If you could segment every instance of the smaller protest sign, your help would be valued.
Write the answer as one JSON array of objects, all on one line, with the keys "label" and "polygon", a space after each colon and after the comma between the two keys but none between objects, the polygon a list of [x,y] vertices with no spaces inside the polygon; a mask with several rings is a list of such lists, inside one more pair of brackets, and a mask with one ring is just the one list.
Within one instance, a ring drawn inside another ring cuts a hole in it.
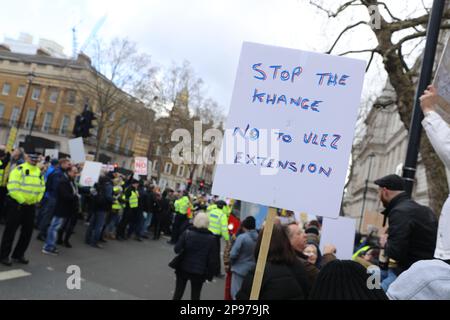
[{"label": "smaller protest sign", "polygon": [[82,186],[86,186],[90,187],[94,186],[94,184],[98,182],[101,172],[102,168],[102,164],[103,163],[86,161],[83,168],[80,179],[80,185]]},{"label": "smaller protest sign", "polygon": [[135,158],[134,167],[134,172],[138,175],[147,176],[147,173],[148,159],[144,157],[137,157]]},{"label": "smaller protest sign", "polygon": [[69,146],[71,161],[76,164],[78,163],[82,163],[86,161],[86,157],[83,140],[81,137],[79,138],[69,140]]},{"label": "smaller protest sign", "polygon": [[355,219],[340,217],[336,219],[324,218],[323,223],[321,235],[320,248],[323,253],[325,245],[331,244],[336,247],[336,258],[343,260],[348,260],[352,258],[354,245],[355,234],[356,230],[355,225]]}]

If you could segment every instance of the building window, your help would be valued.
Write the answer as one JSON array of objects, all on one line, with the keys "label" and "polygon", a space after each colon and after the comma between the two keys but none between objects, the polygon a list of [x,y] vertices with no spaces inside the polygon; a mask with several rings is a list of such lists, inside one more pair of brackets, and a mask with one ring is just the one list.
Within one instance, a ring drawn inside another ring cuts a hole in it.
[{"label": "building window", "polygon": [[114,121],[116,112],[115,111],[111,113],[109,119],[109,121]]},{"label": "building window", "polygon": [[64,135],[67,134],[69,125],[70,123],[70,117],[68,115],[64,115],[61,124],[60,131],[60,135]]},{"label": "building window", "polygon": [[52,89],[50,93],[49,100],[52,103],[56,103],[59,95],[59,91],[56,89]]},{"label": "building window", "polygon": [[30,129],[35,117],[36,111],[35,109],[29,109],[27,113],[26,121],[25,123],[25,127],[26,129]]},{"label": "building window", "polygon": [[156,149],[156,155],[159,156],[161,155],[161,147],[158,145]]},{"label": "building window", "polygon": [[152,168],[153,171],[156,171],[157,170],[158,160],[154,160]]},{"label": "building window", "polygon": [[130,151],[131,150],[132,140],[133,139],[127,139],[126,143],[125,148],[126,151]]},{"label": "building window", "polygon": [[11,85],[7,83],[4,83],[2,91],[2,95],[6,95],[5,96],[9,95],[11,89]]},{"label": "building window", "polygon": [[165,174],[167,174],[171,175],[172,169],[172,164],[170,163],[166,163],[164,171]]},{"label": "building window", "polygon": [[32,100],[39,100],[41,92],[41,89],[39,88],[34,88],[32,92]]},{"label": "building window", "polygon": [[185,167],[183,165],[179,165],[181,166],[178,166],[177,176],[183,177],[182,176],[184,175],[184,171]]},{"label": "building window", "polygon": [[119,151],[120,146],[121,142],[121,138],[120,136],[116,136],[115,143],[115,148],[114,148],[116,152]]},{"label": "building window", "polygon": [[71,104],[72,105],[76,103],[76,91],[72,90],[71,90],[67,92],[67,104]]},{"label": "building window", "polygon": [[20,110],[19,107],[14,107],[11,114],[10,121],[10,126],[16,126],[17,124],[18,119]]},{"label": "building window", "polygon": [[0,118],[2,118],[4,113],[5,106],[4,104],[0,102]]},{"label": "building window", "polygon": [[18,88],[17,93],[17,97],[24,97],[26,92],[26,86],[24,85],[20,85]]},{"label": "building window", "polygon": [[43,123],[42,130],[44,132],[48,132],[51,127],[51,126],[53,119],[53,113],[49,112],[48,111],[45,115]]}]

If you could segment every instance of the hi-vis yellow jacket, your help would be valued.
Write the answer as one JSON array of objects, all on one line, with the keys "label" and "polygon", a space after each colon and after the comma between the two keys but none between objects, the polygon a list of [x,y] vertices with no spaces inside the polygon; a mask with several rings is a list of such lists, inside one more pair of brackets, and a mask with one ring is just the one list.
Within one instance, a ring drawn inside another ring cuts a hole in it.
[{"label": "hi-vis yellow jacket", "polygon": [[38,203],[42,200],[45,190],[45,184],[43,175],[38,167],[25,162],[24,164],[18,166],[11,171],[7,186],[9,196],[20,204],[29,205],[34,205]]},{"label": "hi-vis yellow jacket", "polygon": [[222,209],[216,208],[207,213],[209,220],[209,231],[218,236],[223,236],[224,240],[229,241],[228,222],[228,216]]}]

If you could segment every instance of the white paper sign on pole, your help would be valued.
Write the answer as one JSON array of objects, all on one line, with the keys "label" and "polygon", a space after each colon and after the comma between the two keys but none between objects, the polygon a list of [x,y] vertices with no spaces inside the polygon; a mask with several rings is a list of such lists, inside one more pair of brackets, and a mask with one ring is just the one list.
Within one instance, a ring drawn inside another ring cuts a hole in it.
[{"label": "white paper sign on pole", "polygon": [[51,160],[52,159],[59,159],[59,150],[57,149],[45,149],[45,157],[49,156]]},{"label": "white paper sign on pole", "polygon": [[79,138],[69,140],[69,147],[71,159],[72,162],[76,164],[78,163],[82,163],[86,161],[86,157],[83,140],[80,136]]},{"label": "white paper sign on pole", "polygon": [[449,37],[446,44],[441,57],[436,73],[433,83],[436,87],[440,95],[450,103],[450,37]]},{"label": "white paper sign on pole", "polygon": [[366,65],[365,61],[329,55],[246,42],[243,45],[225,133],[215,175],[212,193],[223,196],[259,204],[335,218],[339,212],[353,139]]},{"label": "white paper sign on pole", "polygon": [[94,184],[98,182],[101,172],[103,163],[96,162],[86,161],[83,168],[80,179],[80,185],[83,186],[87,186],[91,187],[95,185]]},{"label": "white paper sign on pole", "polygon": [[139,175],[147,176],[147,171],[148,159],[144,157],[136,157],[134,163],[134,172]]},{"label": "white paper sign on pole", "polygon": [[330,244],[334,245],[337,248],[336,255],[337,258],[343,260],[350,260],[353,254],[354,244],[356,228],[356,223],[355,219],[340,217],[337,219],[324,218],[322,227],[320,244],[320,248],[323,253],[324,246]]}]

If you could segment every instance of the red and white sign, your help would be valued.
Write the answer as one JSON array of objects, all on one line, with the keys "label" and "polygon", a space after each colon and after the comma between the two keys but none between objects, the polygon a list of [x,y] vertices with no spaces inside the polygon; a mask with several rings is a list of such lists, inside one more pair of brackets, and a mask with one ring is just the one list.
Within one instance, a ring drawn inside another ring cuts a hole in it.
[{"label": "red and white sign", "polygon": [[135,174],[145,176],[147,176],[148,160],[147,158],[143,157],[136,157],[135,160],[134,164],[134,168]]}]

